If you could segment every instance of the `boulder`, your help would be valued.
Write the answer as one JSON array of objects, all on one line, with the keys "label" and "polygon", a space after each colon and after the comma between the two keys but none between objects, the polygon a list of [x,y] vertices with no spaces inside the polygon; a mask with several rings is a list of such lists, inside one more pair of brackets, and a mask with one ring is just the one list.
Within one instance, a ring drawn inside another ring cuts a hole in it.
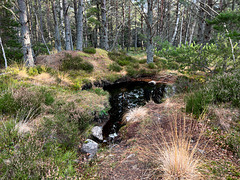
[{"label": "boulder", "polygon": [[81,150],[83,153],[87,153],[88,154],[88,158],[91,159],[94,157],[98,149],[98,145],[99,147],[98,143],[97,143],[94,141],[90,139],[87,139],[82,146]]},{"label": "boulder", "polygon": [[97,126],[93,127],[91,130],[93,138],[94,137],[101,141],[103,141],[102,128],[103,127]]}]

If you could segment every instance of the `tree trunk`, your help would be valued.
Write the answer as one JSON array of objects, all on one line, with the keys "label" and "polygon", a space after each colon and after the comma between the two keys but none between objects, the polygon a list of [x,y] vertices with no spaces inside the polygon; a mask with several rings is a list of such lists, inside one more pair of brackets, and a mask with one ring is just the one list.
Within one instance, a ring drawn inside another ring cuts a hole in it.
[{"label": "tree trunk", "polygon": [[137,40],[138,36],[137,32],[138,34],[137,29],[137,11],[135,8],[135,44],[134,42],[135,48],[135,52],[137,49],[137,44],[138,38]]},{"label": "tree trunk", "polygon": [[[143,36],[144,32],[143,25],[143,20],[144,18],[142,14],[141,17],[141,37],[142,35],[141,40],[141,49],[142,51],[144,47]],[[141,7],[142,12],[144,12],[144,7],[142,2]]]},{"label": "tree trunk", "polygon": [[103,49],[107,50],[109,49],[108,40],[108,29],[107,25],[106,12],[106,0],[102,0],[101,3],[101,10],[102,22],[102,26],[103,34],[102,32],[103,37],[102,41]]},{"label": "tree trunk", "polygon": [[179,42],[179,46],[181,46],[182,42],[182,37],[183,31],[182,33],[183,29],[183,25],[184,15],[184,10],[182,10],[182,15],[180,29]]},{"label": "tree trunk", "polygon": [[0,36],[0,43],[2,50],[3,55],[5,63],[5,67],[7,70],[7,61],[4,49],[1,38]]},{"label": "tree trunk", "polygon": [[198,32],[197,37],[198,39],[198,43],[204,43],[204,33],[205,25],[204,18],[205,20],[204,15],[204,8],[205,0],[200,0],[200,4],[199,15]]},{"label": "tree trunk", "polygon": [[69,6],[68,5],[67,0],[63,0],[63,10],[64,14],[65,28],[65,43],[66,41],[65,48],[67,50],[71,50],[71,34],[70,23],[68,14],[68,10]]},{"label": "tree trunk", "polygon": [[192,29],[189,40],[189,45],[191,45],[194,33],[196,24],[196,20],[195,19],[192,27]]},{"label": "tree trunk", "polygon": [[77,20],[78,24],[77,27],[77,40],[76,49],[82,51],[83,49],[83,0],[79,0],[78,9]]},{"label": "tree trunk", "polygon": [[129,4],[128,15],[128,41],[127,50],[128,52],[131,46],[131,1],[129,0]]},{"label": "tree trunk", "polygon": [[176,16],[176,22],[173,35],[171,42],[171,44],[175,44],[174,43],[177,33],[178,26],[180,17],[180,7],[179,0],[177,0]]},{"label": "tree trunk", "polygon": [[60,20],[60,27],[61,37],[63,38],[65,45],[66,43],[65,33],[64,26],[64,17],[63,4],[63,0],[59,0],[59,4],[60,10],[59,14]]},{"label": "tree trunk", "polygon": [[56,13],[55,0],[52,0],[52,9],[54,22],[55,28],[55,47],[59,53],[61,50],[61,39],[59,30],[58,25],[57,15]]},{"label": "tree trunk", "polygon": [[18,0],[19,12],[19,18],[21,26],[21,33],[22,47],[24,58],[25,64],[28,66],[34,66],[33,52],[31,44],[29,30],[28,25],[27,21],[28,22],[26,11],[26,5],[24,0]]},{"label": "tree trunk", "polygon": [[125,40],[125,30],[124,32],[125,26],[125,0],[123,0],[122,3],[122,10],[123,24],[122,33],[121,42],[122,50],[124,50],[125,42],[124,44]]},{"label": "tree trunk", "polygon": [[147,17],[146,24],[147,22],[147,31],[146,29],[147,37],[147,63],[152,63],[153,61],[153,34],[152,30],[153,32],[153,26],[152,28],[153,24],[153,0],[148,0],[148,4]]},{"label": "tree trunk", "polygon": [[[210,36],[212,28],[211,24],[208,24],[207,21],[205,26],[204,33],[204,44],[208,43],[210,40]],[[208,13],[206,15],[206,19],[211,20],[211,9],[213,6],[213,0],[208,0],[208,7],[207,5],[206,9]],[[208,14],[209,12],[210,14],[210,15]]]}]

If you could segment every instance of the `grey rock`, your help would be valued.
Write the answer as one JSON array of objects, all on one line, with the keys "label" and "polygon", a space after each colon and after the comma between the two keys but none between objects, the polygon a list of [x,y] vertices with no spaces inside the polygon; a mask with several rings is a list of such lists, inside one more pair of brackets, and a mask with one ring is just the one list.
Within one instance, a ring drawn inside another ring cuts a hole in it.
[{"label": "grey rock", "polygon": [[84,154],[85,153],[89,154],[88,158],[91,159],[94,157],[98,149],[98,145],[99,147],[98,143],[97,143],[94,141],[90,139],[87,139],[82,146],[81,150]]},{"label": "grey rock", "polygon": [[91,129],[91,130],[93,137],[97,138],[98,140],[103,141],[102,128],[103,127],[97,126],[96,126]]}]

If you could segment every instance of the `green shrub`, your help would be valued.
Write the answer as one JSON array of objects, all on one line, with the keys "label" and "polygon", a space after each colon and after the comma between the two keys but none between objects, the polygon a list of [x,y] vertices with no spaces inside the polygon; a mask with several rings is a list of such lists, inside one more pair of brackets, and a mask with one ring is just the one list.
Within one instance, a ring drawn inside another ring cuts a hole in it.
[{"label": "green shrub", "polygon": [[90,54],[95,54],[96,53],[96,49],[92,47],[86,47],[88,48],[83,48],[83,52]]},{"label": "green shrub", "polygon": [[179,76],[175,82],[175,85],[176,93],[182,93],[191,92],[195,90],[198,90],[200,86],[203,87],[205,86],[199,81],[193,78],[190,78],[186,76]]},{"label": "green shrub", "polygon": [[3,114],[9,114],[17,112],[15,111],[19,108],[19,104],[18,106],[11,92],[7,92],[5,93],[1,96],[0,97],[0,113]]},{"label": "green shrub", "polygon": [[149,63],[148,66],[148,68],[153,69],[157,68],[156,67],[154,63]]},{"label": "green shrub", "polygon": [[63,60],[62,65],[60,69],[65,71],[66,70],[83,70],[90,73],[91,72],[93,71],[94,67],[90,62],[84,61],[83,60],[80,56],[72,57],[71,55],[67,54],[66,54],[65,58]]},{"label": "green shrub", "polygon": [[207,94],[202,91],[195,91],[195,92],[191,94],[185,98],[186,104],[186,111],[187,113],[191,113],[197,117],[197,118],[206,110],[207,106],[212,100],[212,99],[211,95]]},{"label": "green shrub", "polygon": [[120,66],[115,62],[111,64],[110,64],[108,68],[110,71],[114,71],[119,72],[122,70],[122,67]]},{"label": "green shrub", "polygon": [[37,71],[38,69],[38,74],[41,74],[43,72],[47,72],[48,68],[42,65],[37,65],[39,66],[36,66]]},{"label": "green shrub", "polygon": [[37,67],[30,67],[28,68],[27,69],[27,74],[30,76],[35,76],[39,74]]},{"label": "green shrub", "polygon": [[147,61],[147,59],[141,59],[143,60],[139,60],[140,65],[141,64],[145,64]]},{"label": "green shrub", "polygon": [[136,71],[132,66],[127,66],[126,71],[127,71],[127,75],[133,77],[135,77],[138,73],[137,69]]},{"label": "green shrub", "polygon": [[179,68],[179,64],[177,62],[171,61],[173,62],[168,62],[168,68],[172,70],[178,70]]},{"label": "green shrub", "polygon": [[240,71],[238,70],[235,71],[221,74],[217,75],[211,79],[207,82],[206,91],[208,91],[208,93],[212,94],[214,102],[232,102],[233,105],[237,107],[240,107]]},{"label": "green shrub", "polygon": [[131,63],[136,63],[137,61],[136,59],[130,56],[129,56],[125,53],[124,52],[120,52],[112,51],[113,52],[108,52],[108,55],[110,59],[118,63],[119,65],[124,66],[129,65]]},{"label": "green shrub", "polygon": [[49,106],[49,105],[53,104],[54,100],[54,98],[51,93],[46,93],[45,96],[45,104]]},{"label": "green shrub", "polygon": [[94,91],[97,95],[102,96],[104,96],[108,94],[108,92],[103,90],[102,88],[95,88]]}]

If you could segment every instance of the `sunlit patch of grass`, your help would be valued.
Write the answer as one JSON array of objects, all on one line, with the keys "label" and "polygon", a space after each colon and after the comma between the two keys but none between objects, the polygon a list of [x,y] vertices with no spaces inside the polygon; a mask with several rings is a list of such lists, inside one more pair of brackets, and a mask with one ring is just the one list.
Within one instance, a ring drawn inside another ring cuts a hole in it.
[{"label": "sunlit patch of grass", "polygon": [[83,52],[78,52],[79,56],[86,57],[90,57],[92,56],[88,54]]}]

